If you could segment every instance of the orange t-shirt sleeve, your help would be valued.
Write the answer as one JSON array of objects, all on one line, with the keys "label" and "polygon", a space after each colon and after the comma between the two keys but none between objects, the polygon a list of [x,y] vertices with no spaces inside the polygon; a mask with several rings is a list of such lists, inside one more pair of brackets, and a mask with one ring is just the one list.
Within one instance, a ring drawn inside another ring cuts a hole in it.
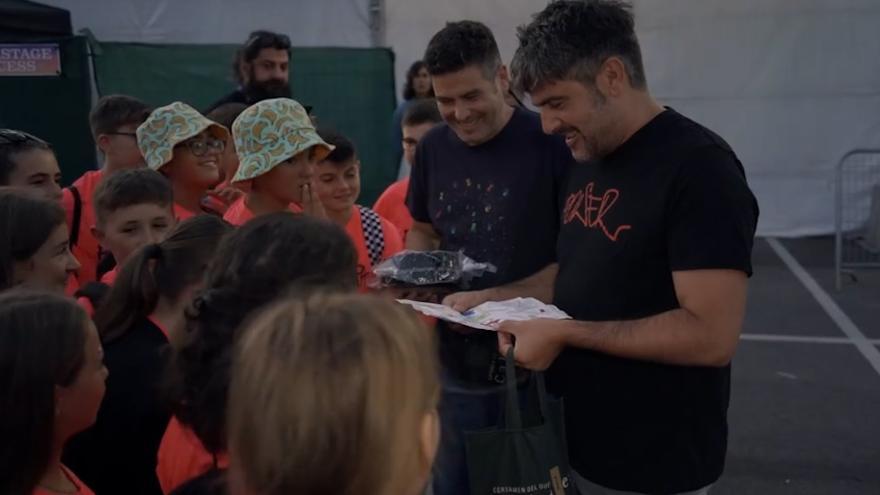
[{"label": "orange t-shirt sleeve", "polygon": [[407,231],[412,228],[413,220],[406,204],[406,196],[409,183],[409,179],[405,179],[393,184],[386,189],[377,201],[373,209],[378,214],[392,223],[396,226],[402,238],[404,238]]},{"label": "orange t-shirt sleeve", "polygon": [[69,229],[72,229],[73,225],[73,219],[74,201],[72,192],[68,188],[64,188],[62,191],[61,205],[65,212],[66,221]]}]

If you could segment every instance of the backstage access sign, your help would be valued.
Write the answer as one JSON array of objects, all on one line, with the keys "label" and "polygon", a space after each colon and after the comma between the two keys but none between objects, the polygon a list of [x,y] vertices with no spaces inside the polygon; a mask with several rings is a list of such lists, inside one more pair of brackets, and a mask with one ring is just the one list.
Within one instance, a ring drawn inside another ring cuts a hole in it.
[{"label": "backstage access sign", "polygon": [[0,44],[0,76],[57,76],[61,74],[60,48],[58,44]]}]

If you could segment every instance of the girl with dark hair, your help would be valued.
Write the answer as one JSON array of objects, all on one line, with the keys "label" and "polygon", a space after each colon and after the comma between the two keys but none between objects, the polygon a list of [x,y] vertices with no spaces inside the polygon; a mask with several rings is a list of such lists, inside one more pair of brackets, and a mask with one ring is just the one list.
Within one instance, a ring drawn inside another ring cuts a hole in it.
[{"label": "girl with dark hair", "polygon": [[63,292],[67,283],[69,276],[79,268],[79,264],[70,252],[68,230],[63,209],[57,202],[40,198],[28,190],[5,187],[0,189],[0,239],[4,239],[0,244],[0,291],[19,285],[37,289],[42,289]]},{"label": "girl with dark hair", "polygon": [[58,201],[62,199],[61,178],[61,171],[52,146],[47,142],[26,132],[10,129],[0,129],[0,185],[28,188],[49,200]]},{"label": "girl with dark hair", "polygon": [[111,290],[95,315],[95,321],[106,351],[106,365],[112,373],[107,385],[107,394],[95,425],[72,440],[65,453],[65,462],[99,493],[162,494],[156,474],[156,457],[160,442],[172,412],[160,391],[170,344],[178,340],[185,324],[184,310],[189,304],[220,241],[232,229],[227,223],[213,215],[199,215],[183,222],[162,242],[144,247],[125,264]]},{"label": "girl with dark hair", "polygon": [[407,72],[403,93],[404,100],[399,104],[392,116],[391,129],[393,156],[395,160],[394,163],[399,163],[403,155],[402,140],[402,120],[411,104],[419,99],[434,98],[434,92],[430,75],[426,64],[423,60],[418,60],[411,65]]},{"label": "girl with dark hair", "polygon": [[93,495],[92,491],[61,463],[61,453],[68,438],[92,424],[103,396],[107,371],[102,362],[102,350],[96,329],[83,310],[72,300],[58,294],[25,290],[13,290],[0,294],[0,436],[3,440],[0,444],[0,493],[12,495],[46,495],[54,493]]},{"label": "girl with dark hair", "polygon": [[205,286],[197,295],[187,316],[187,338],[173,358],[172,369],[173,376],[174,414],[159,448],[157,470],[163,491],[168,493],[194,477],[206,475],[189,483],[187,489],[216,475],[216,469],[227,466],[225,421],[233,346],[238,337],[240,325],[256,310],[306,284],[350,291],[356,288],[356,255],[354,247],[344,231],[332,223],[303,215],[281,212],[260,216],[250,221],[222,241],[206,274]]},{"label": "girl with dark hair", "polygon": [[428,71],[427,65],[423,60],[418,60],[411,65],[407,72],[403,94],[404,100],[408,101],[419,98],[433,98],[434,94],[431,82],[431,77]]}]

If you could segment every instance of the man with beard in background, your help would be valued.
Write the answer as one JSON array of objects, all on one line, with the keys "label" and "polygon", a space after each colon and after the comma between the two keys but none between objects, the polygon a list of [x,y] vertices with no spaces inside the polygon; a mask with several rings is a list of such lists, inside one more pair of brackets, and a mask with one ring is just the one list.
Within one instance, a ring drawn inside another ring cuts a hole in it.
[{"label": "man with beard in background", "polygon": [[[289,80],[289,65],[291,49],[290,39],[285,35],[261,30],[252,32],[245,43],[237,51],[233,64],[233,76],[239,84],[238,88],[212,104],[204,113],[210,112],[221,105],[232,102],[250,105],[266,99],[282,97],[292,98]],[[312,107],[304,106],[309,113]]]}]

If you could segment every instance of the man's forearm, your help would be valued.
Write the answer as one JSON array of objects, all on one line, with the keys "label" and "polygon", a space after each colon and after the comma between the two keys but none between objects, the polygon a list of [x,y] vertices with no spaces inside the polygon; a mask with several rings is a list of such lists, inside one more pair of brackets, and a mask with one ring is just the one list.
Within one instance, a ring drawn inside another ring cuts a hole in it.
[{"label": "man's forearm", "polygon": [[541,270],[530,276],[512,283],[492,288],[486,290],[489,300],[501,301],[518,297],[532,297],[548,304],[552,302],[555,279],[558,272],[558,263],[551,263]]},{"label": "man's forearm", "polygon": [[685,309],[676,309],[638,320],[599,322],[565,321],[560,328],[561,340],[568,346],[588,349],[624,358],[687,366],[723,366],[729,363],[735,350],[739,333],[735,332],[737,338],[732,338],[729,332],[718,332]]}]

